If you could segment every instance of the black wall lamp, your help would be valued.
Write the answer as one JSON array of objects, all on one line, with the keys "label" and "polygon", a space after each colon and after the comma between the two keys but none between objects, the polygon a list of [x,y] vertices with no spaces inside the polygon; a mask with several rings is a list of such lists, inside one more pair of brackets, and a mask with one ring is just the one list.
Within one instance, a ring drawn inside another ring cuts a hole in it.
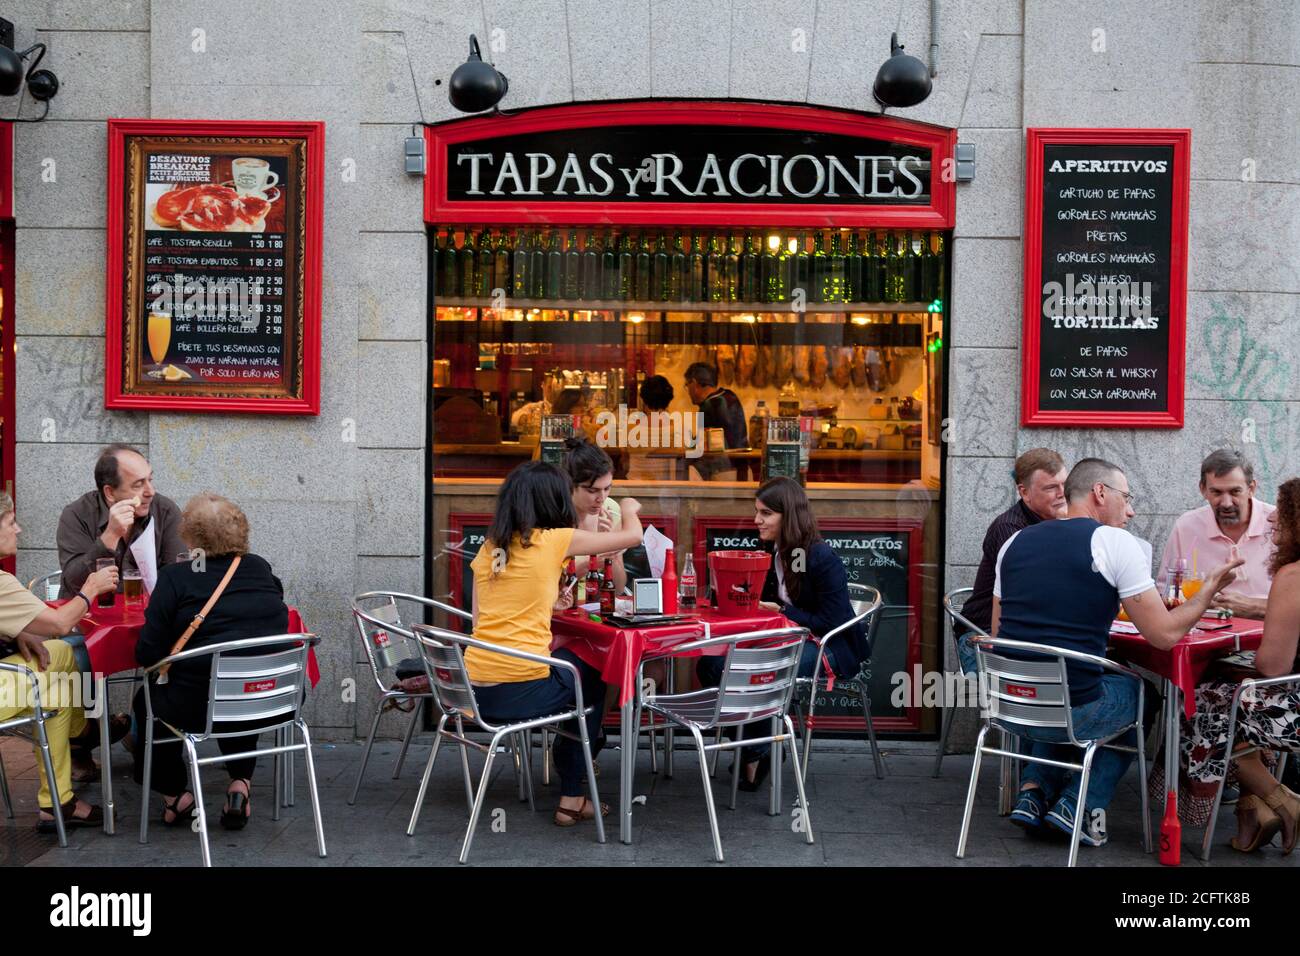
[{"label": "black wall lamp", "polygon": [[873,88],[873,96],[883,108],[893,107],[902,108],[918,105],[928,97],[932,89],[932,83],[929,67],[917,58],[904,53],[904,46],[898,42],[897,32],[891,35],[891,56],[879,69]]},{"label": "black wall lamp", "polygon": [[469,59],[452,73],[449,85],[449,99],[452,106],[461,112],[478,113],[493,109],[506,95],[508,88],[508,79],[490,64],[483,62],[476,36],[471,33]]},{"label": "black wall lamp", "polygon": [[[53,71],[36,69],[46,53],[46,46],[42,43],[37,43],[20,52],[13,50],[14,27],[10,21],[0,19],[0,96],[8,97],[17,94],[26,83],[26,93],[36,100],[45,103],[47,114],[49,102],[59,91],[59,82]],[[37,54],[24,74],[23,63],[33,53]]]}]

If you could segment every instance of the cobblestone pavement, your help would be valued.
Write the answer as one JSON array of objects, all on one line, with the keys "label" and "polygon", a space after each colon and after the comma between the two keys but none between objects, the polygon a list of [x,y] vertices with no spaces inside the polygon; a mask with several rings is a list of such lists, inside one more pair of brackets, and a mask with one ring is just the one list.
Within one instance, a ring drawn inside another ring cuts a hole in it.
[{"label": "cobblestone pavement", "polygon": [[[941,778],[931,778],[933,745],[886,745],[887,777],[876,780],[865,747],[835,742],[815,751],[808,786],[816,843],[810,847],[792,826],[793,779],[786,775],[784,814],[767,816],[767,794],[740,794],[736,811],[727,810],[727,757],[715,783],[726,863],[743,866],[1063,866],[1067,849],[1064,840],[1030,838],[996,815],[996,770],[982,773],[966,861],[955,860],[954,852],[970,767],[970,755],[950,755]],[[298,762],[296,804],[272,821],[269,762],[261,765],[254,784],[253,817],[245,831],[227,832],[216,825],[225,775],[220,767],[207,768],[205,783],[214,865],[372,866],[396,861],[434,865],[455,865],[467,818],[458,761],[453,752],[442,751],[416,836],[408,838],[404,832],[429,747],[416,741],[399,780],[390,778],[398,744],[379,742],[355,806],[346,803],[361,754],[361,744],[317,744],[315,751],[329,857],[317,857],[302,761]],[[612,816],[607,845],[597,845],[591,824],[560,830],[550,821],[559,790],[537,783],[537,813],[518,800],[511,762],[503,759],[487,797],[469,862],[480,865],[714,865],[697,761],[692,752],[678,751],[674,778],[650,773],[648,753],[642,747],[635,790],[647,799],[634,808],[634,844],[620,844]],[[19,740],[0,741],[17,815],[0,829],[0,865],[145,867],[199,864],[198,837],[188,829],[171,830],[151,821],[149,845],[138,843],[139,789],[130,776],[131,758],[120,746],[114,749],[113,779],[118,811],[118,833],[110,838],[100,830],[70,830],[70,847],[60,850],[53,836],[35,834],[35,764],[30,749]],[[1080,848],[1080,866],[1157,866],[1142,850],[1136,770],[1123,781],[1109,812],[1110,844],[1102,849]],[[1275,846],[1247,858],[1226,845],[1235,825],[1229,808],[1222,815],[1211,866],[1296,866],[1300,854],[1285,859]],[[619,753],[611,746],[600,757],[602,792],[614,804]],[[1200,831],[1184,832],[1183,866],[1198,867]],[[99,803],[99,783],[82,786],[82,795]],[[477,755],[470,757],[476,775],[481,764]]]}]

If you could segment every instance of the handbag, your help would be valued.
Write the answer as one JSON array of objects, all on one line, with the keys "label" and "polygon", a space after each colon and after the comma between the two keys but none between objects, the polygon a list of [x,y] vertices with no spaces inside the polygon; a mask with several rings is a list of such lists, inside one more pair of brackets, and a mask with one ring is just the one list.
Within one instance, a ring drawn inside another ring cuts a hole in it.
[{"label": "handbag", "polygon": [[[236,555],[227,571],[218,585],[200,611],[193,619],[189,626],[173,646],[168,656],[174,656],[182,651],[196,630],[203,622],[229,583],[240,563],[242,556]],[[163,665],[159,670],[156,680],[156,684],[166,684],[169,680],[168,673],[171,663]]]}]

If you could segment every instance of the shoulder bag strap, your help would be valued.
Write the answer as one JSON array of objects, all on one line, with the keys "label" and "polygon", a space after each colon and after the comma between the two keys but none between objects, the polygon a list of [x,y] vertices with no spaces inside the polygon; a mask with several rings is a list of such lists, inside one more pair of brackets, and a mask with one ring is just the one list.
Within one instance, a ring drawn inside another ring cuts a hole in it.
[{"label": "shoulder bag strap", "polygon": [[[173,656],[179,653],[183,650],[195,631],[203,622],[229,583],[240,563],[242,556],[236,555],[224,576],[199,613],[195,616],[187,629],[175,643],[168,655]],[[171,665],[166,664],[158,670],[157,683],[167,683],[167,673]]]}]

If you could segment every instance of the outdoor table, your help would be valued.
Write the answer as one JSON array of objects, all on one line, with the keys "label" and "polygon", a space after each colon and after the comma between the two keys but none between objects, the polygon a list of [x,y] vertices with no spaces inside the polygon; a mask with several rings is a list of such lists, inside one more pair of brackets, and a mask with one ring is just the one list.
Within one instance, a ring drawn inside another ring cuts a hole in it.
[{"label": "outdoor table", "polygon": [[[606,683],[619,687],[621,749],[619,795],[619,832],[622,843],[631,843],[632,790],[635,767],[632,757],[634,736],[641,731],[635,724],[640,689],[637,685],[637,669],[643,659],[669,652],[675,646],[694,640],[793,626],[779,613],[764,611],[745,617],[728,617],[711,608],[701,608],[692,620],[664,626],[640,628],[618,628],[604,623],[586,611],[574,609],[557,612],[552,617],[552,650],[567,647],[584,662],[598,669]],[[687,656],[725,653],[725,646],[689,652]]]},{"label": "outdoor table", "polygon": [[1143,668],[1162,678],[1164,693],[1162,714],[1165,744],[1166,812],[1169,804],[1169,794],[1176,791],[1179,776],[1180,726],[1178,703],[1181,694],[1184,714],[1190,719],[1195,712],[1195,687],[1212,661],[1237,651],[1258,649],[1262,638],[1262,622],[1233,618],[1225,622],[1213,617],[1206,617],[1199,623],[1211,626],[1226,622],[1228,628],[1202,631],[1198,625],[1169,650],[1158,649],[1136,633],[1129,633],[1130,624],[1110,633],[1110,642],[1114,655]]},{"label": "outdoor table", "polygon": [[[92,681],[118,674],[134,672],[138,666],[134,652],[144,623],[144,601],[128,606],[118,594],[112,607],[101,607],[94,603],[78,625],[84,649],[77,657]],[[105,833],[111,835],[115,832],[108,703],[105,695],[100,707],[101,786]],[[288,607],[288,633],[301,633],[306,630],[296,608]],[[320,681],[319,667],[313,649],[308,654],[307,676],[313,687]],[[60,607],[67,599],[45,602],[52,607]]]}]

